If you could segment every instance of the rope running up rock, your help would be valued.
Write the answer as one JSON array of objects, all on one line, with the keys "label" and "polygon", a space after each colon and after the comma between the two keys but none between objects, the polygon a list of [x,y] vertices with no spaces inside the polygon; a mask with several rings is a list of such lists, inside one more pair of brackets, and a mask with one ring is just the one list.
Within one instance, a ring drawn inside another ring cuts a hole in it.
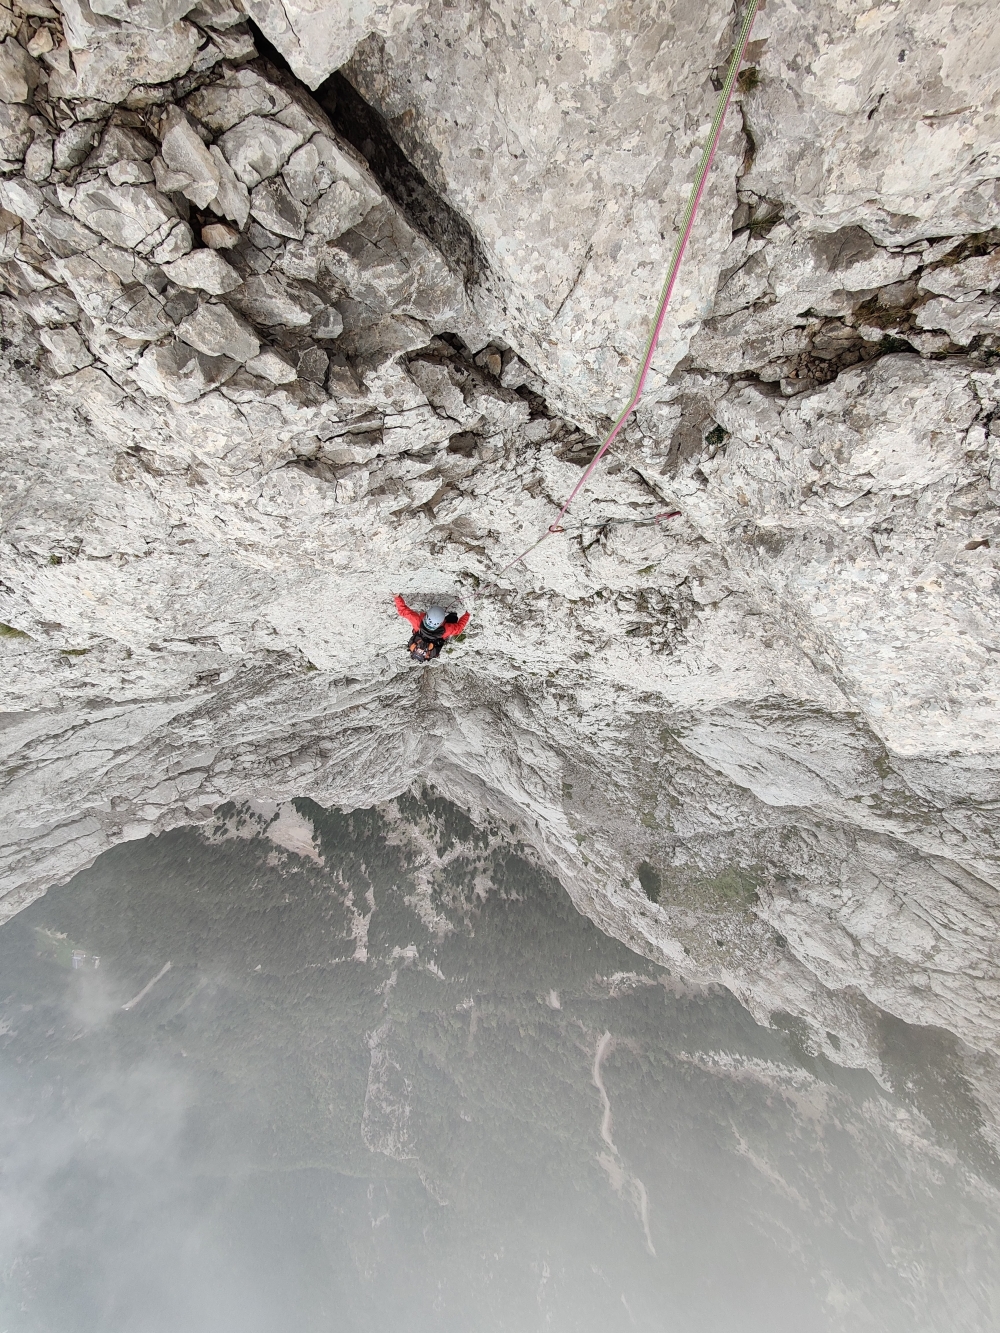
[{"label": "rope running up rock", "polygon": [[[552,535],[565,532],[561,524],[577,496],[584,490],[596,468],[619,434],[642,397],[685,251],[688,243],[721,134],[724,120],[750,35],[758,5],[758,0],[750,0],[737,41],[732,53],[696,178],[690,194],[647,344],[643,363],[636,380],[631,398],[551,525],[538,539],[499,571],[495,579],[500,578]],[[676,510],[656,515],[657,521],[678,516]]]}]

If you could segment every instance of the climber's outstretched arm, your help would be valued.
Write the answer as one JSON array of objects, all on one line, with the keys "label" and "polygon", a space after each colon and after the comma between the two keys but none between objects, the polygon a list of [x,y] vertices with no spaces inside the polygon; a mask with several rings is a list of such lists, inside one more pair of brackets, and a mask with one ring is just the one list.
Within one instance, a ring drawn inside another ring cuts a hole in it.
[{"label": "climber's outstretched arm", "polygon": [[415,611],[408,607],[401,594],[397,594],[394,600],[396,609],[400,616],[406,619],[415,631],[420,627],[422,616],[420,612]]},{"label": "climber's outstretched arm", "polygon": [[465,629],[470,619],[470,613],[466,612],[463,616],[453,623],[446,623],[443,630],[443,637],[447,638],[456,636],[462,633]]}]

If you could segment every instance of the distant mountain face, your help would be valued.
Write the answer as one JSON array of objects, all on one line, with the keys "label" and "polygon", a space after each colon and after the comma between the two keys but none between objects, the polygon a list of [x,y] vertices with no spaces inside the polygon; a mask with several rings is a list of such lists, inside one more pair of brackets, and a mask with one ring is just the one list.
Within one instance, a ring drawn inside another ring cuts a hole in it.
[{"label": "distant mountain face", "polygon": [[228,808],[210,828],[182,830],[122,846],[18,915],[0,934],[5,996],[0,1012],[5,1228],[0,1234],[5,1310],[11,1333],[49,1328],[254,1333],[286,1323],[298,1329],[593,1329],[742,1327],[753,1330],[979,1329],[996,1291],[996,1164],[947,1040],[898,1024],[892,1091],[807,1054],[795,1023],[764,1029],[724,990],[694,988],[599,932],[503,828],[477,824],[454,805],[428,792],[346,816],[303,801],[277,809]]},{"label": "distant mountain face", "polygon": [[[642,406],[565,526],[501,575],[550,525],[630,390],[730,49],[736,13],[725,5],[414,4],[21,0],[0,8],[0,737],[5,761],[0,889],[4,919],[111,847],[183,824],[211,821],[226,802],[308,799],[350,810],[391,799],[424,781],[521,837],[599,927],[694,984],[724,983],[761,1023],[791,1023],[812,1055],[884,1076],[886,1025],[901,1021],[953,1033],[978,1099],[997,1121],[997,542],[1000,207],[997,194],[997,24],[987,3],[850,6],[772,0],[761,10]],[[392,595],[473,609],[469,633],[427,671],[409,669]]]}]

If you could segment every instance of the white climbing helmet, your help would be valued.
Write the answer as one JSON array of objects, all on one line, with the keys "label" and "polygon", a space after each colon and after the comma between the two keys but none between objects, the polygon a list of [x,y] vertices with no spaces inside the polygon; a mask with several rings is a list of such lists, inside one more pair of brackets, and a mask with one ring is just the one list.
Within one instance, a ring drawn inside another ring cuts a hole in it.
[{"label": "white climbing helmet", "polygon": [[432,606],[424,613],[423,620],[423,626],[430,630],[435,630],[439,628],[444,624],[446,617],[446,610],[438,606]]}]

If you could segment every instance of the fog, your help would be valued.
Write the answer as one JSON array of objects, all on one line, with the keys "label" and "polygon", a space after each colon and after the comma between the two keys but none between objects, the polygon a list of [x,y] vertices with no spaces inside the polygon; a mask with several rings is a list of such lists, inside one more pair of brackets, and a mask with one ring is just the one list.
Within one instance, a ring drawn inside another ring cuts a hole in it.
[{"label": "fog", "polygon": [[0,929],[0,1333],[270,1333],[530,1330],[792,1333],[994,1330],[1000,1323],[998,1169],[947,1035],[881,1019],[888,1086],[810,1056],[793,1024],[763,1029],[723,990],[694,990],[596,930],[504,830],[477,828],[456,808],[428,793],[348,816],[309,804],[224,811],[216,825],[121,846]]}]

